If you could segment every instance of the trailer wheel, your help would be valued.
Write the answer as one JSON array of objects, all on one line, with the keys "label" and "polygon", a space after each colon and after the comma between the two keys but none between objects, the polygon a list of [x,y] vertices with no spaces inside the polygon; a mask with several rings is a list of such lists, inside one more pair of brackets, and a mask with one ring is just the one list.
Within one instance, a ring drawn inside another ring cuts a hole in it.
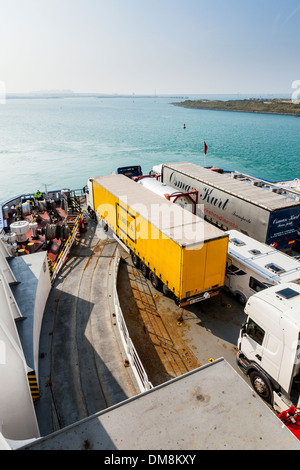
[{"label": "trailer wheel", "polygon": [[158,290],[159,289],[161,285],[161,281],[160,280],[153,271],[150,271],[149,276],[150,281],[154,288]]},{"label": "trailer wheel", "polygon": [[149,273],[149,269],[146,264],[142,261],[140,263],[140,269],[144,277],[147,278]]},{"label": "trailer wheel", "polygon": [[133,264],[136,268],[139,268],[140,266],[140,259],[133,251],[131,255],[131,256]]},{"label": "trailer wheel", "polygon": [[272,389],[270,384],[267,378],[261,373],[255,370],[250,373],[250,380],[253,387],[257,394],[262,398],[268,403],[271,403],[272,393]]},{"label": "trailer wheel", "polygon": [[164,295],[170,298],[173,298],[174,297],[174,293],[164,284],[163,285],[163,291]]},{"label": "trailer wheel", "polygon": [[236,294],[236,298],[241,305],[245,306],[246,304],[246,300],[244,296],[242,294],[238,293]]}]

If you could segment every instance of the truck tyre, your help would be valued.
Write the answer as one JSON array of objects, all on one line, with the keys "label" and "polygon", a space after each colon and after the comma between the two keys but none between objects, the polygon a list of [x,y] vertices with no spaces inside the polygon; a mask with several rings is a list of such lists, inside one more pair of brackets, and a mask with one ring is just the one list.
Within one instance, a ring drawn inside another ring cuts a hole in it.
[{"label": "truck tyre", "polygon": [[140,267],[140,259],[133,251],[131,255],[131,256],[133,264],[137,269]]},{"label": "truck tyre", "polygon": [[250,373],[250,379],[252,386],[258,395],[266,401],[267,403],[271,403],[272,399],[272,389],[270,384],[267,378],[261,373],[255,370]]},{"label": "truck tyre", "polygon": [[149,276],[150,281],[153,287],[158,290],[161,286],[161,282],[160,280],[153,271],[150,271]]},{"label": "truck tyre", "polygon": [[173,292],[164,284],[163,285],[163,291],[164,295],[170,298],[173,298],[174,296]]},{"label": "truck tyre", "polygon": [[244,296],[242,294],[238,293],[236,294],[236,298],[241,305],[245,306],[246,304],[246,300]]},{"label": "truck tyre", "polygon": [[140,263],[140,269],[144,277],[147,278],[149,273],[149,269],[146,264],[142,261]]}]

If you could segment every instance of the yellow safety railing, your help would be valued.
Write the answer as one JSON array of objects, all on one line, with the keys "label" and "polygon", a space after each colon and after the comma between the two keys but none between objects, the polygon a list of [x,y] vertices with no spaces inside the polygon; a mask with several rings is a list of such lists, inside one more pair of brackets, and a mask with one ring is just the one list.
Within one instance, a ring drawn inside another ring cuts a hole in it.
[{"label": "yellow safety railing", "polygon": [[72,246],[77,234],[79,223],[83,215],[84,211],[82,209],[80,213],[77,217],[71,232],[69,236],[65,242],[63,247],[61,251],[58,256],[56,261],[52,268],[52,273],[50,273],[50,277],[52,286],[58,273],[60,270]]}]

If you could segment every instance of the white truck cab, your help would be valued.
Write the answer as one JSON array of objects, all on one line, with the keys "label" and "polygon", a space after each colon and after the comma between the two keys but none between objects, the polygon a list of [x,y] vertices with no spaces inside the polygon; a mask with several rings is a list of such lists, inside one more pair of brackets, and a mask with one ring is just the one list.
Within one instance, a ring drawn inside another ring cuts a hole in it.
[{"label": "white truck cab", "polygon": [[285,411],[290,405],[300,406],[300,285],[293,283],[285,283],[280,285],[276,285],[261,291],[249,298],[245,308],[247,319],[240,332],[238,344],[237,362],[244,373],[250,377],[251,383],[256,392],[278,412]]}]

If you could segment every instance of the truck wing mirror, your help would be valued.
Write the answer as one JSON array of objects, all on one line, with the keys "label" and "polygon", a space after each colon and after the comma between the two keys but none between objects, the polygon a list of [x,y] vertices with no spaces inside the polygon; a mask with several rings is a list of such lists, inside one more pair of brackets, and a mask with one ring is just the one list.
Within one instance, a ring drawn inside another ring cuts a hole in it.
[{"label": "truck wing mirror", "polygon": [[246,334],[247,328],[247,323],[243,323],[241,329],[241,331],[242,335]]}]

